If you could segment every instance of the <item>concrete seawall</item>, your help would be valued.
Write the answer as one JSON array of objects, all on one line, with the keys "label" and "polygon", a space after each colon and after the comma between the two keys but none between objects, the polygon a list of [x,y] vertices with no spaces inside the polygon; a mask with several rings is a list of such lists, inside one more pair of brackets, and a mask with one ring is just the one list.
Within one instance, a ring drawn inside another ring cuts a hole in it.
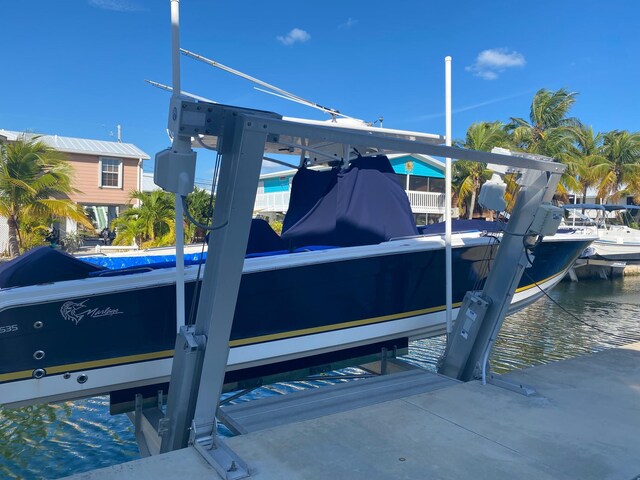
[{"label": "concrete seawall", "polygon": [[640,275],[640,265],[616,265],[609,261],[610,265],[602,264],[591,264],[590,261],[578,260],[572,270],[576,277],[572,279],[569,273],[565,278],[566,281],[570,280],[591,279],[597,279],[595,278],[605,279],[618,278],[624,276],[635,276]]}]

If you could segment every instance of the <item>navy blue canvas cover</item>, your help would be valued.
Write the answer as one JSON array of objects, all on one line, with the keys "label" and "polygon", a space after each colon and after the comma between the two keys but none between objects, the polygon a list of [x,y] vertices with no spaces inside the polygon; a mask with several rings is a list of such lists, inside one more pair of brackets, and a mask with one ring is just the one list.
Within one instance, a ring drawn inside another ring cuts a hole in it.
[{"label": "navy blue canvas cover", "polygon": [[330,170],[322,171],[312,170],[305,168],[300,168],[292,180],[289,206],[285,217],[283,221],[283,233],[289,230],[312,211],[319,201],[329,194],[336,184],[338,179],[339,169],[335,168]]},{"label": "navy blue canvas cover", "polygon": [[[274,252],[287,249],[288,244],[277,234],[266,220],[257,218],[253,218],[251,222],[246,252],[246,255],[253,255],[270,252]],[[209,233],[207,233],[206,238],[207,244],[209,241]]]},{"label": "navy blue canvas cover", "polygon": [[[352,160],[349,168],[345,171],[315,172],[304,169],[299,170],[293,180],[290,204],[283,226],[282,238],[290,242],[290,248],[297,248],[307,245],[354,246],[380,243],[393,238],[416,235],[418,234],[407,196],[399,182],[387,157],[382,155],[363,157]],[[310,198],[305,197],[305,191],[311,192]]]},{"label": "navy blue canvas cover", "polygon": [[273,229],[268,222],[262,219],[252,219],[246,252],[247,255],[278,251],[287,249],[287,242],[282,239]]},{"label": "navy blue canvas cover", "polygon": [[35,248],[8,262],[0,265],[0,288],[18,287],[46,283],[86,278],[93,272],[106,270],[102,267],[84,262],[66,253],[47,246]]}]

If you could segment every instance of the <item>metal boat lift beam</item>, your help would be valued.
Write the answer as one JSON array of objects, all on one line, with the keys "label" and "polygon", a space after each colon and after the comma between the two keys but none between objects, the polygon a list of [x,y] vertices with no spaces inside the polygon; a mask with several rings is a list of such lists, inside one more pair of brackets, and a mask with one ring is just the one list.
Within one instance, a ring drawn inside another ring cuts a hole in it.
[{"label": "metal boat lift beam", "polygon": [[553,162],[551,158],[520,152],[510,154],[486,152],[434,144],[432,135],[419,136],[414,132],[400,133],[379,127],[361,128],[351,128],[332,123],[318,122],[309,123],[296,119],[285,119],[274,113],[210,103],[182,100],[183,115],[180,125],[180,135],[212,137],[220,137],[223,133],[219,123],[226,109],[251,117],[254,121],[246,128],[267,133],[267,145],[272,144],[274,151],[283,149],[277,148],[280,136],[297,139],[301,150],[306,150],[303,141],[349,145],[362,145],[387,152],[419,154],[502,165],[518,169],[536,170],[552,173],[563,173],[565,165]]},{"label": "metal boat lift beam", "polygon": [[538,236],[530,232],[530,228],[534,221],[536,214],[544,214],[540,206],[551,201],[561,174],[553,174],[548,177],[543,172],[527,169],[520,180],[521,187],[509,221],[482,291],[467,293],[459,310],[453,334],[449,337],[445,352],[439,363],[438,373],[465,381],[481,377],[484,381],[488,374],[487,364],[489,355],[494,345],[516,289],[525,270],[529,265],[526,248],[532,245]]},{"label": "metal boat lift beam", "polygon": [[266,137],[265,130],[248,130],[251,123],[240,111],[222,111],[217,126],[225,134],[220,143],[221,167],[213,219],[213,230],[209,237],[208,252],[199,300],[195,326],[183,328],[177,338],[165,419],[161,426],[162,436],[161,453],[183,448],[191,441],[224,478],[229,476],[224,472],[234,465],[235,478],[241,478],[241,462],[226,452],[223,445],[217,445],[215,437],[215,416],[223,384],[229,349],[229,341],[246,248]]},{"label": "metal boat lift beam", "polygon": [[[430,144],[427,135],[422,139],[411,131],[405,135],[380,128],[355,128],[284,119],[274,113],[209,103],[183,100],[179,106],[179,134],[190,136],[204,135],[205,142],[217,146],[222,157],[221,174],[214,213],[215,231],[211,233],[195,328],[183,329],[177,340],[166,418],[163,425],[166,430],[162,444],[162,452],[186,447],[188,437],[200,451],[207,450],[209,457],[222,450],[223,445],[216,437],[216,414],[222,389],[229,350],[229,341],[235,307],[262,158],[266,149],[276,149],[281,136],[300,144],[301,149],[316,142],[357,146],[363,145],[386,152],[418,153],[505,165],[521,169],[537,170],[534,188],[549,189],[537,201],[548,197],[565,166],[545,159],[531,156],[488,153]],[[230,476],[229,463],[209,459],[223,477],[241,478],[237,463],[232,463],[234,475]]]}]

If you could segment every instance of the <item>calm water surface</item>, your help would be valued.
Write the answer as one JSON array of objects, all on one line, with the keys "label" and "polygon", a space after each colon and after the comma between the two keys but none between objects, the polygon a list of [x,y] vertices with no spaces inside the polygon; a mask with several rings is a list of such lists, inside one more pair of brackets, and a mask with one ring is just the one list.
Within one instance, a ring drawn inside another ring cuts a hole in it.
[{"label": "calm water surface", "polygon": [[[509,317],[502,328],[491,362],[494,371],[501,373],[517,368],[521,368],[590,353],[640,340],[640,277],[629,277],[611,281],[587,280],[576,283],[563,282],[550,293],[551,299],[544,298],[522,311]],[[108,412],[108,397],[98,397],[85,400],[12,410],[0,410],[0,479],[55,479],[68,475],[124,462],[139,458],[132,427],[126,415],[110,416]],[[406,360],[432,370],[445,344],[443,337],[413,342]],[[254,398],[280,394],[300,389],[320,386],[324,381],[283,383],[255,391]],[[577,319],[565,312],[555,302],[573,314]]]}]

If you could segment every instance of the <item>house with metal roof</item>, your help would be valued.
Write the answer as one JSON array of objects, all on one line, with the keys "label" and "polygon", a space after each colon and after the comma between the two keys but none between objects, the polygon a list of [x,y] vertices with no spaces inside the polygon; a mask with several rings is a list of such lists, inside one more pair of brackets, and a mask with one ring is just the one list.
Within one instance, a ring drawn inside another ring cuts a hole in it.
[{"label": "house with metal roof", "polygon": [[[71,200],[85,207],[98,232],[109,225],[122,209],[128,207],[130,193],[135,190],[142,190],[142,171],[143,161],[150,159],[149,155],[131,143],[126,143],[60,136],[18,132],[0,129],[0,142],[14,142],[23,136],[30,138],[36,137],[45,144],[65,154],[67,160],[73,169],[73,186],[78,191],[68,195]],[[59,226],[62,234],[76,230],[75,222],[68,220]],[[0,229],[0,251],[4,251],[3,240],[3,231]]]},{"label": "house with metal roof", "polygon": [[[416,154],[412,155],[402,154],[389,155],[390,162],[400,182],[405,188],[416,222],[420,224],[442,221],[444,217],[445,205],[445,194],[444,163],[437,159],[426,155]],[[293,169],[265,174],[260,176],[254,209],[254,214],[274,219],[287,212],[290,196],[291,182],[297,170]],[[455,218],[458,214],[458,209],[454,208],[452,213]]]}]

